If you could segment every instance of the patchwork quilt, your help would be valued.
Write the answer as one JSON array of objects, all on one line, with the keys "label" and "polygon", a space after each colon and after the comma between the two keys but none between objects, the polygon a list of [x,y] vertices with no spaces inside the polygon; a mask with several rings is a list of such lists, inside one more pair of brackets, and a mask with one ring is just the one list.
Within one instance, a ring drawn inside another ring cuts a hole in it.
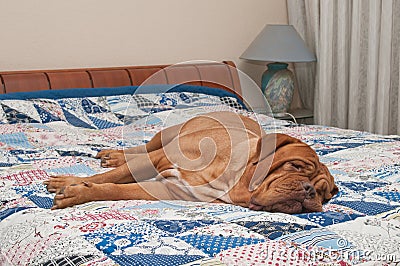
[{"label": "patchwork quilt", "polygon": [[[239,265],[383,265],[400,263],[400,137],[378,135],[362,132],[312,125],[300,125],[245,111],[235,98],[214,96],[198,93],[168,93],[71,98],[58,99],[0,100],[0,265]],[[292,215],[254,211],[241,207],[225,204],[173,201],[105,201],[88,203],[61,210],[51,210],[53,195],[47,192],[42,182],[54,174],[71,174],[83,177],[106,171],[94,157],[98,151],[109,148],[120,149],[143,144],[162,128],[183,122],[198,114],[218,110],[228,110],[256,118],[267,132],[281,132],[303,140],[315,150],[334,176],[340,192],[324,206],[323,212]]]}]

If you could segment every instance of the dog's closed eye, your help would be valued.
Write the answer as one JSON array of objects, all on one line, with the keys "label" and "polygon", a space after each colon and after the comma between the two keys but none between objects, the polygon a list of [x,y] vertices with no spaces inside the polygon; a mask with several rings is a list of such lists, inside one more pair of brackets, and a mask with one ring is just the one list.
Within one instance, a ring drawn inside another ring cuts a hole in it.
[{"label": "dog's closed eye", "polygon": [[285,170],[291,171],[295,171],[299,172],[303,170],[304,166],[304,165],[299,162],[293,161],[289,161],[291,162],[286,162],[285,165],[286,170],[285,168]]}]

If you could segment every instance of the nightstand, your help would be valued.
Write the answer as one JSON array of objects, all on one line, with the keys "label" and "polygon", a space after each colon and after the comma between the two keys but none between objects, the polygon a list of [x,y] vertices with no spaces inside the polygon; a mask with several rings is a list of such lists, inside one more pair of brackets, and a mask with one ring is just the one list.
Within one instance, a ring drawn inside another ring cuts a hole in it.
[{"label": "nightstand", "polygon": [[291,109],[293,110],[289,110],[288,113],[283,114],[279,114],[273,115],[275,119],[290,120],[299,124],[313,124],[313,113],[311,110],[307,109]]}]

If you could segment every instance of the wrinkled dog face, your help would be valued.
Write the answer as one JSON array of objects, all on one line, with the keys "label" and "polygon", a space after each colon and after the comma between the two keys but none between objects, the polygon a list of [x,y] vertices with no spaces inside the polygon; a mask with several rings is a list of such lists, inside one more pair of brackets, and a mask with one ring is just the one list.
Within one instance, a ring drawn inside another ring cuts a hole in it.
[{"label": "wrinkled dog face", "polygon": [[[310,178],[301,174],[301,171],[294,171],[291,169],[288,171],[278,171],[269,175],[257,189],[253,191],[250,203],[249,208],[253,210],[260,210],[272,212],[295,213],[318,212],[322,211],[322,204],[328,201],[338,192],[338,187],[334,184],[334,180],[325,165],[321,164],[320,171]],[[285,167],[290,169],[290,165]]]}]

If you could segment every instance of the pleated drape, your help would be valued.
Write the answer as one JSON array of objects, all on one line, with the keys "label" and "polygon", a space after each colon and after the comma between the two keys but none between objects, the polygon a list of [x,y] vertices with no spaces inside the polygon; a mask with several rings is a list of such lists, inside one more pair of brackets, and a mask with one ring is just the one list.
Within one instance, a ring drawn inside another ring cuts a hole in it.
[{"label": "pleated drape", "polygon": [[301,64],[295,64],[295,70],[298,81],[300,96],[305,107],[314,109],[314,121],[318,124],[361,130],[385,134],[400,134],[400,105],[399,88],[400,72],[399,68],[400,56],[400,0],[287,0],[289,19],[289,23],[294,25],[305,40],[308,46],[316,52],[318,61],[312,66]]}]

